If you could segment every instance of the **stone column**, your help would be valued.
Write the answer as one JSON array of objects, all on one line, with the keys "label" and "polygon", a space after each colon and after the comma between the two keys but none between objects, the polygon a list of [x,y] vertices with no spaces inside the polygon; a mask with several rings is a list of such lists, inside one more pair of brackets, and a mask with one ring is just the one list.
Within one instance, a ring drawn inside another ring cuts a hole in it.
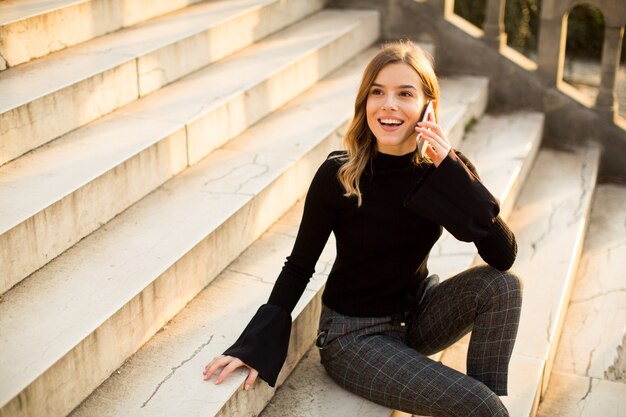
[{"label": "stone column", "polygon": [[556,86],[558,81],[562,79],[563,68],[565,53],[565,48],[567,28],[567,21],[565,16],[553,18],[544,18],[542,15],[539,32],[538,55],[538,71],[543,82],[549,86]]},{"label": "stone column", "polygon": [[487,0],[486,11],[486,18],[484,26],[484,33],[483,40],[490,46],[499,50],[500,46],[506,45],[506,34],[504,28],[505,0]]},{"label": "stone column", "polygon": [[606,116],[606,118],[613,120],[614,116],[617,112],[617,106],[615,88],[616,75],[619,68],[620,58],[624,31],[624,27],[612,27],[606,26],[605,31],[603,44],[601,74],[601,82],[595,106],[596,111]]}]

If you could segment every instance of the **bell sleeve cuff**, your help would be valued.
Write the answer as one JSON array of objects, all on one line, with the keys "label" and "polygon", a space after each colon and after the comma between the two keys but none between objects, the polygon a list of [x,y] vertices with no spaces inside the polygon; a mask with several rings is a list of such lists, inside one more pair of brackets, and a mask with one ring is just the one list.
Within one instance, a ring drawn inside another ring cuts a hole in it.
[{"label": "bell sleeve cuff", "polygon": [[286,359],[290,336],[292,319],[290,314],[281,307],[270,304],[263,304],[258,310],[235,343],[222,354],[236,357],[259,372],[259,376],[271,386],[274,387],[281,369]]},{"label": "bell sleeve cuff", "polygon": [[499,203],[480,181],[461,160],[454,150],[450,150],[447,156],[438,167],[432,170],[424,181],[420,181],[404,201],[404,206],[435,223],[439,224],[445,228],[457,239],[466,242],[476,242],[489,236],[499,211]]}]

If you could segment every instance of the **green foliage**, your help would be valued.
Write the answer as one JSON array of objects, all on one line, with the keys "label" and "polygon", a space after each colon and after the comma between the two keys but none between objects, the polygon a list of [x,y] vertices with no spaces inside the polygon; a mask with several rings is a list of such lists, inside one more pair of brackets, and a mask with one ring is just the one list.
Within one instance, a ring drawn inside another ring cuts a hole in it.
[{"label": "green foliage", "polygon": [[540,0],[509,0],[506,2],[505,15],[505,31],[507,34],[507,44],[526,55],[536,53],[537,47],[537,36],[540,23]]},{"label": "green foliage", "polygon": [[601,11],[595,7],[586,4],[575,6],[570,12],[568,19],[568,29],[566,49],[566,56],[573,57],[599,60],[601,57],[604,29],[604,21]]},{"label": "green foliage", "polygon": [[477,119],[473,117],[465,124],[464,128],[464,132],[466,133],[472,129],[476,124],[477,123]]},{"label": "green foliage", "polygon": [[470,22],[476,26],[482,28],[485,18],[486,0],[456,0],[454,3],[454,13],[462,17]]},{"label": "green foliage", "polygon": [[[536,51],[540,11],[540,0],[507,0],[505,10],[505,31],[507,34],[507,43],[512,47],[527,55]],[[484,23],[485,18],[486,0],[455,0],[455,13],[461,16],[475,25],[482,28]]]},{"label": "green foliage", "polygon": [[[601,12],[595,7],[584,3],[576,6],[570,12],[568,20],[567,49],[566,53],[568,57],[574,57],[588,59],[599,59],[601,55],[604,29],[604,22]],[[505,15],[505,30],[507,34],[507,44],[526,55],[534,55],[537,50],[537,39],[540,23],[541,0],[506,0]],[[456,0],[454,8],[455,13],[477,26],[483,28],[485,17],[486,0]],[[622,63],[626,58],[626,41],[622,49]]]}]

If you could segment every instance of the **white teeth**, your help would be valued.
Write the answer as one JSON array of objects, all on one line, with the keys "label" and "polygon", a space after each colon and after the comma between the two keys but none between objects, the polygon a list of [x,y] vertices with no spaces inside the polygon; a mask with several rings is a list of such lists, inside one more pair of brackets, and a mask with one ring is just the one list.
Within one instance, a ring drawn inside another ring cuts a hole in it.
[{"label": "white teeth", "polygon": [[399,125],[403,123],[401,120],[391,119],[380,119],[380,122],[384,124],[390,124]]}]

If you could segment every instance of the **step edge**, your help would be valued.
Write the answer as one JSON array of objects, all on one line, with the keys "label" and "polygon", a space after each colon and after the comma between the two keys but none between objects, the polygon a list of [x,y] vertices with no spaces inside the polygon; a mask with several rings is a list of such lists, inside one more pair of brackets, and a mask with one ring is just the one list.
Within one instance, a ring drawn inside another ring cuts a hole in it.
[{"label": "step edge", "polygon": [[[204,106],[202,113],[194,116],[189,116],[186,122],[179,122],[185,125],[181,127],[173,125],[169,130],[175,132],[181,128],[185,128],[199,118],[204,117],[217,109],[224,106],[228,106],[229,101],[225,100],[238,96],[245,96],[246,91],[250,91],[257,86],[267,83],[275,76],[281,76],[282,73],[298,65],[307,57],[327,48],[332,48],[337,42],[341,42],[343,38],[360,29],[367,23],[367,20],[361,19],[351,25],[328,42],[307,54],[300,54],[284,66],[272,72],[270,76],[253,83],[248,83],[240,87],[230,95],[223,97],[218,97],[219,101],[212,101],[209,106]],[[31,219],[60,203],[67,197],[82,189],[130,160],[148,149],[167,139],[169,135],[158,139],[152,140],[145,144],[132,155],[126,157],[114,166],[110,165],[99,174],[86,179],[79,185],[74,185],[72,190],[66,192],[61,198],[57,198],[51,202],[43,204],[44,208],[35,208],[36,212],[31,211],[26,215],[20,216],[21,222],[7,226],[2,226],[3,231],[0,234],[8,233],[15,228],[20,227]],[[318,78],[316,82],[320,80],[342,66],[347,61],[341,58],[340,61],[332,65],[333,68],[326,74],[318,74],[323,78]],[[92,123],[96,125],[101,124],[105,125],[110,116],[105,116],[104,118],[96,120]],[[124,107],[116,111],[121,118],[127,115],[128,110]],[[70,139],[76,134],[74,131],[67,134]],[[371,19],[377,13],[370,13],[367,17]],[[85,129],[89,128],[93,124],[89,124],[82,127]],[[134,114],[133,117],[141,119],[141,115]],[[41,148],[43,153],[47,148]],[[59,138],[63,141],[66,136]],[[43,146],[55,146],[54,144]]]}]

